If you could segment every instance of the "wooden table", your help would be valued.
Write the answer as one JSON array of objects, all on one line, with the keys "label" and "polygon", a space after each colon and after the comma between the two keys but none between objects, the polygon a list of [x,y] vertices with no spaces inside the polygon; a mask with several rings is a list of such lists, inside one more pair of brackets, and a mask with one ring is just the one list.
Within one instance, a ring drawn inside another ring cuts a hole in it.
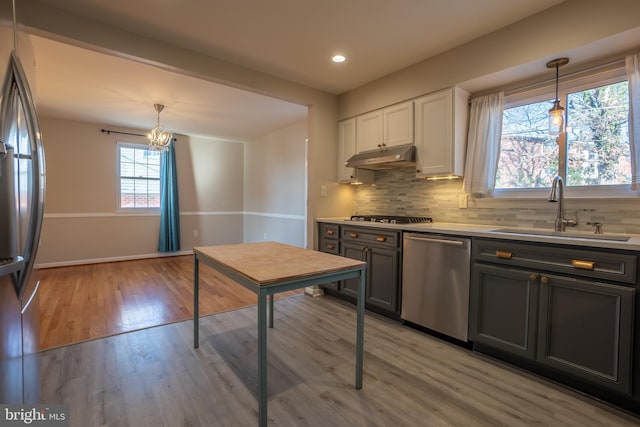
[{"label": "wooden table", "polygon": [[357,300],[355,382],[355,389],[362,389],[364,308],[366,262],[273,242],[260,242],[243,244],[200,247],[194,247],[194,348],[199,348],[199,261],[203,262],[256,293],[258,297],[258,374],[259,378],[258,403],[259,426],[267,426],[267,298],[268,296],[269,327],[273,327],[273,295],[277,293],[356,277],[360,278]]}]

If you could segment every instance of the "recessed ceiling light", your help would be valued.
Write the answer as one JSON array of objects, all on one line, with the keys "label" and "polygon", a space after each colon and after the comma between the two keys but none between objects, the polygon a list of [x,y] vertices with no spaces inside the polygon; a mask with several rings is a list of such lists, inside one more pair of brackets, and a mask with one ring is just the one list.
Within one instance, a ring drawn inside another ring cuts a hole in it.
[{"label": "recessed ceiling light", "polygon": [[332,61],[336,63],[341,63],[345,61],[346,60],[345,56],[339,54],[332,57]]}]

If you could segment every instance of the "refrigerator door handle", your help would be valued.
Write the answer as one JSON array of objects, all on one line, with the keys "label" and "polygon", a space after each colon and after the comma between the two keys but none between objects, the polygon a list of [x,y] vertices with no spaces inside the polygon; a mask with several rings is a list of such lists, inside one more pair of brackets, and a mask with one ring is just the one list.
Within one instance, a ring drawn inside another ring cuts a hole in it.
[{"label": "refrigerator door handle", "polygon": [[[30,143],[31,169],[32,185],[30,198],[31,210],[27,223],[27,228],[22,255],[25,261],[25,269],[19,273],[18,294],[19,299],[23,297],[34,263],[40,238],[44,209],[45,175],[45,169],[44,156],[41,138],[40,128],[33,98],[23,68],[17,55],[13,52],[11,56],[9,68],[15,90],[13,90],[13,97],[17,97],[24,112],[26,128]],[[3,99],[2,115],[5,120],[10,113],[7,109],[11,107]]]}]

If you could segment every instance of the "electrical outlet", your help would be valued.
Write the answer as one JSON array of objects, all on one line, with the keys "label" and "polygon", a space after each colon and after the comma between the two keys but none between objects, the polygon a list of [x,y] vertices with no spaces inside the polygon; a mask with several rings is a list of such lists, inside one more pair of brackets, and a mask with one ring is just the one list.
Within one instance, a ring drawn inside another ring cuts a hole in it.
[{"label": "electrical outlet", "polygon": [[326,185],[321,185],[320,192],[320,196],[322,197],[326,197],[327,195],[327,189]]},{"label": "electrical outlet", "polygon": [[194,238],[198,238],[199,237],[199,233],[198,230],[193,230],[193,236]]}]

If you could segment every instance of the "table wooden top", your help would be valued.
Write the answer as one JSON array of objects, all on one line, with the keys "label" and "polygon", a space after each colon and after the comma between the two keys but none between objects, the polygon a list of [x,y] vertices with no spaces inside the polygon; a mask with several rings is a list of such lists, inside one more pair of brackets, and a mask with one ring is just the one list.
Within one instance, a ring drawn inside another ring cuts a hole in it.
[{"label": "table wooden top", "polygon": [[258,242],[241,244],[194,247],[194,253],[224,265],[247,277],[258,285],[265,285],[309,277],[320,274],[344,271],[366,266],[365,262],[330,254],[275,242]]}]

